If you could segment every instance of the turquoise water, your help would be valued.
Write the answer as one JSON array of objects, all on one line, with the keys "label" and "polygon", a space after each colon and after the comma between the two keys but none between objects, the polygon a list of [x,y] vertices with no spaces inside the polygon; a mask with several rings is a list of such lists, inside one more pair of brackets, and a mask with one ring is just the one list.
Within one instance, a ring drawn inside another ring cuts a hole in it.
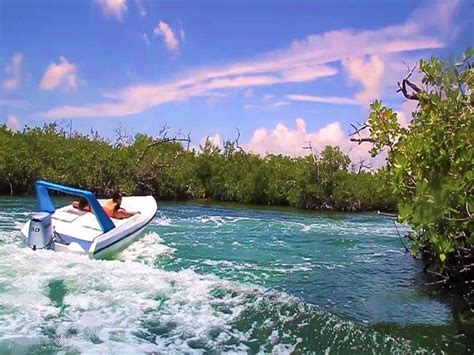
[{"label": "turquoise water", "polygon": [[[181,352],[264,352],[283,353],[312,351],[318,353],[409,353],[416,352],[441,353],[470,353],[472,348],[466,337],[459,332],[453,316],[453,301],[427,287],[420,263],[405,253],[392,221],[374,214],[303,213],[290,210],[265,210],[228,205],[208,206],[185,204],[160,204],[157,216],[140,239],[115,256],[115,260],[91,260],[83,256],[28,250],[18,231],[34,208],[34,200],[27,198],[0,198],[0,353],[54,353],[60,351],[68,353],[148,353],[168,351]],[[400,233],[408,229],[399,225]]]}]

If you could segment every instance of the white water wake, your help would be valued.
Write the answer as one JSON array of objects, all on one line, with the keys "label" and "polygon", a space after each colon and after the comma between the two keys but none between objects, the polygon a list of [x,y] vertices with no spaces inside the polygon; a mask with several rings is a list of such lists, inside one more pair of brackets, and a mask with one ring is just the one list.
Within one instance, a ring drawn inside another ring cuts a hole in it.
[{"label": "white water wake", "polygon": [[[245,307],[245,294],[256,290],[247,286],[239,286],[212,276],[201,276],[192,271],[170,272],[152,268],[142,263],[131,262],[92,260],[84,256],[46,251],[33,251],[13,245],[0,247],[0,284],[2,288],[0,295],[0,341],[18,345],[27,342],[49,343],[52,339],[63,349],[99,352],[111,352],[188,351],[194,350],[187,343],[193,340],[199,340],[211,347],[216,340],[206,338],[208,333],[218,333],[219,342],[230,336],[231,323]],[[64,298],[59,303],[49,296],[51,284],[59,280],[65,289]],[[212,291],[216,289],[230,289],[239,293],[234,297],[215,298]],[[152,335],[153,341],[146,339],[149,324],[160,324],[163,336]],[[218,306],[226,304],[226,312],[220,311]]]},{"label": "white water wake", "polygon": [[89,353],[197,352],[210,351],[252,352],[259,351],[279,353],[288,353],[305,344],[300,350],[323,350],[374,349],[406,352],[412,349],[404,339],[396,339],[373,332],[306,304],[297,298],[261,287],[227,281],[211,275],[201,275],[189,269],[177,272],[164,271],[153,267],[157,257],[172,256],[175,249],[166,246],[156,233],[149,233],[120,254],[120,260],[92,260],[85,256],[47,251],[32,251],[8,233],[0,232],[3,241],[14,241],[0,246],[0,352],[28,352],[44,350]]},{"label": "white water wake", "polygon": [[158,259],[167,256],[172,256],[176,250],[164,244],[164,240],[156,233],[150,232],[135,242],[126,249],[119,254],[119,260],[126,261],[133,261],[142,262],[148,265],[152,265]]}]

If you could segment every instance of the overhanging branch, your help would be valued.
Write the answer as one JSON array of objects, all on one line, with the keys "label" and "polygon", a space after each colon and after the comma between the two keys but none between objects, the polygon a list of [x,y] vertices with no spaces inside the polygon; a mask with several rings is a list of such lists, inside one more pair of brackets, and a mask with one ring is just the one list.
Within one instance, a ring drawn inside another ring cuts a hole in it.
[{"label": "overhanging branch", "polygon": [[[397,93],[400,92],[404,95],[404,97],[410,100],[414,100],[419,101],[419,95],[418,95],[422,90],[416,85],[409,80],[413,73],[416,67],[415,65],[410,71],[406,78],[403,79],[401,83],[399,81],[398,84],[398,88]],[[408,90],[407,86],[413,90],[412,92],[408,92]]]}]

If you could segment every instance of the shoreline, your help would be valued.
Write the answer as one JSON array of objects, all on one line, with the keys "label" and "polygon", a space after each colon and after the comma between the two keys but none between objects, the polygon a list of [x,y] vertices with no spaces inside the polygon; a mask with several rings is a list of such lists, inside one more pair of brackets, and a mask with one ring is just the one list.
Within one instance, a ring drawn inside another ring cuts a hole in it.
[{"label": "shoreline", "polygon": [[[192,204],[202,206],[229,208],[248,209],[271,210],[284,210],[296,212],[313,212],[336,213],[375,213],[383,217],[388,217],[383,214],[396,214],[398,210],[394,209],[369,208],[365,209],[342,210],[336,209],[331,206],[321,206],[318,208],[310,208],[296,207],[288,205],[260,204],[235,202],[236,201],[226,201],[211,199],[190,199],[186,200],[174,199],[163,199],[154,197],[158,203],[163,202],[173,204]],[[36,198],[34,194],[26,193],[24,194],[0,194],[0,198]],[[67,194],[54,197],[68,198]],[[105,197],[99,196],[100,199]]]}]

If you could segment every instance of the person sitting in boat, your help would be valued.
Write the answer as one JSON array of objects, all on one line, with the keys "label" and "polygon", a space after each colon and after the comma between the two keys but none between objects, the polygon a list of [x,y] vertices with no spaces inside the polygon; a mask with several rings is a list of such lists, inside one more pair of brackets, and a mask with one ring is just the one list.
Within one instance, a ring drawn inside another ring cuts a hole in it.
[{"label": "person sitting in boat", "polygon": [[91,208],[89,204],[85,198],[80,198],[80,200],[78,201],[73,201],[72,205],[73,207],[82,211],[88,212],[92,212]]},{"label": "person sitting in boat", "polygon": [[133,212],[127,211],[123,208],[121,206],[122,199],[122,195],[118,192],[114,192],[112,196],[112,199],[107,201],[105,205],[103,207],[108,216],[112,218],[119,219],[123,219],[128,218],[136,214],[141,213],[139,212]]}]

